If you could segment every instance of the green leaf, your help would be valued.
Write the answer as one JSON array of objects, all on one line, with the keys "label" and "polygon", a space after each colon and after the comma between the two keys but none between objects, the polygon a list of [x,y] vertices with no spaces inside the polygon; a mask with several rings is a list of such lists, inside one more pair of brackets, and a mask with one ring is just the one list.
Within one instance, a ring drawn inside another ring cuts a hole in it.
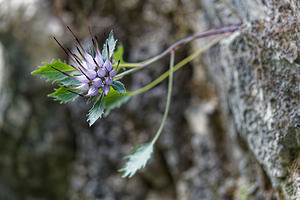
[{"label": "green leaf", "polygon": [[126,103],[130,100],[131,96],[130,96],[126,94],[121,94],[112,88],[108,94],[104,99],[105,115],[106,117],[110,112],[110,111],[116,108],[118,108],[122,105]]},{"label": "green leaf", "polygon": [[114,60],[117,62],[120,60],[120,64],[126,63],[125,62],[123,58],[124,50],[124,49],[123,45],[119,45],[117,49],[113,55]]},{"label": "green leaf", "polygon": [[[67,89],[64,86],[60,85],[60,87],[54,90],[56,91],[48,95],[48,97],[51,97],[58,101],[60,101],[60,103],[66,103],[76,99],[79,96],[76,94],[72,93]],[[83,92],[79,90],[71,90],[81,94]]]},{"label": "green leaf", "polygon": [[123,172],[125,173],[121,176],[124,178],[127,177],[131,178],[138,170],[145,167],[147,163],[147,162],[150,158],[153,151],[153,144],[151,143],[146,143],[134,149],[133,152],[129,155],[124,158],[128,159],[127,163],[126,163],[124,168],[120,169],[119,172]]},{"label": "green leaf", "polygon": [[87,102],[87,104],[88,104],[94,101],[96,97],[97,96],[93,96],[89,97],[89,98]]},{"label": "green leaf", "polygon": [[49,66],[52,66],[59,70],[68,74],[70,74],[76,70],[65,63],[61,61],[58,61],[54,60],[53,62],[49,63],[44,62],[44,66],[39,66],[39,69],[32,72],[31,74],[34,75],[39,76],[43,78],[47,79],[51,81],[58,82],[62,82],[63,84],[70,85],[70,82],[74,81],[78,81],[74,79],[67,76]]},{"label": "green leaf", "polygon": [[125,94],[126,92],[125,86],[119,81],[113,81],[112,86],[112,88],[122,94]]},{"label": "green leaf", "polygon": [[89,126],[92,126],[95,122],[97,119],[101,118],[103,113],[104,113],[104,97],[102,93],[98,98],[93,106],[90,110],[87,116],[88,116],[88,119],[87,120],[89,124]]},{"label": "green leaf", "polygon": [[105,42],[103,46],[102,55],[104,62],[106,61],[107,57],[107,45],[108,42],[109,48],[109,58],[111,58],[114,52],[115,47],[117,42],[118,41],[114,39],[113,31],[111,31],[108,38],[107,37],[107,43],[106,42]]},{"label": "green leaf", "polygon": [[75,85],[83,84],[81,82],[73,78],[65,76],[65,78],[58,81],[60,83],[66,86]]}]

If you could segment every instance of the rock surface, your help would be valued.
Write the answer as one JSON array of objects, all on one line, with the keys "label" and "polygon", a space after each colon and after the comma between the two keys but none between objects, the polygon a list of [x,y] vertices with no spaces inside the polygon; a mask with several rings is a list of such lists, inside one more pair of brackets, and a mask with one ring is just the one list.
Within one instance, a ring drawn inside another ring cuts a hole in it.
[{"label": "rock surface", "polygon": [[[236,1],[232,4],[244,20],[245,24],[241,30],[221,42],[220,46],[213,49],[205,56],[204,63],[208,66],[208,71],[218,88],[218,92],[226,121],[226,126],[235,128],[227,132],[234,141],[238,136],[244,139],[249,149],[260,164],[270,179],[273,187],[279,192],[279,196],[283,196],[287,199],[299,199],[300,190],[299,183],[300,129],[299,125],[300,121],[300,65],[299,61],[300,51],[299,1],[274,1],[270,0],[254,4],[253,1]],[[218,2],[204,1],[203,6],[208,9],[217,7]],[[223,24],[230,23],[230,18],[223,14],[218,23]],[[215,19],[219,16],[212,11],[208,12],[209,19]],[[258,9],[263,9],[265,14],[252,16]]]}]

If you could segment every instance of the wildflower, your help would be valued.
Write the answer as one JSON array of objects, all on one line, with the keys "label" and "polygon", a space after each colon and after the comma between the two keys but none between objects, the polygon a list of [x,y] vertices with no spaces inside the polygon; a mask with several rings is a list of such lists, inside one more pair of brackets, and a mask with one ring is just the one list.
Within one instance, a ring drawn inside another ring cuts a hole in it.
[{"label": "wildflower", "polygon": [[[110,60],[109,47],[107,40],[106,41],[107,53],[107,57],[104,63],[104,60],[100,51],[98,47],[98,41],[97,36],[93,37],[89,27],[89,30],[93,46],[92,44],[89,50],[85,50],[77,37],[69,27],[67,27],[74,37],[78,45],[76,49],[78,53],[77,55],[69,49],[65,49],[58,41],[54,36],[54,39],[63,50],[71,59],[75,65],[70,65],[79,72],[79,74],[73,75],[67,74],[52,66],[51,67],[67,76],[79,81],[80,84],[74,85],[70,88],[68,87],[69,91],[84,97],[89,97],[98,95],[101,90],[106,97],[109,92],[111,84],[112,86],[114,76],[116,75],[116,69],[114,69]],[[82,90],[87,94],[80,94],[76,92],[72,91],[72,89]]]}]

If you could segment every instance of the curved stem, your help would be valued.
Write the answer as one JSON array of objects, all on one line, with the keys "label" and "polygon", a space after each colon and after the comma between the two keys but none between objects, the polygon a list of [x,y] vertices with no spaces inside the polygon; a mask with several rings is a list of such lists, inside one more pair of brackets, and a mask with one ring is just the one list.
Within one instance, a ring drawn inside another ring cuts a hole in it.
[{"label": "curved stem", "polygon": [[[124,62],[126,63],[121,63],[118,68],[124,67],[127,68],[141,67],[143,64],[147,62],[151,59],[153,59],[151,58],[149,59],[147,59],[147,60],[136,63],[130,63]],[[115,67],[116,65],[117,64],[112,65]]]},{"label": "curved stem", "polygon": [[[202,48],[198,50],[174,66],[173,72],[177,71],[178,70],[197,57],[214,45],[227,36],[229,35],[227,34],[226,34],[219,37],[218,37]],[[168,70],[152,82],[149,84],[137,90],[130,92],[128,92],[128,95],[132,96],[140,94],[152,88],[161,82],[170,75],[170,70]]]},{"label": "curved stem", "polygon": [[152,145],[156,142],[160,135],[164,127],[168,114],[170,106],[171,100],[172,89],[173,81],[173,75],[174,57],[175,51],[171,51],[170,61],[170,65],[169,69],[170,73],[169,76],[168,89],[167,100],[165,109],[162,121],[158,130],[151,142]]},{"label": "curved stem", "polygon": [[209,36],[223,34],[228,32],[231,33],[235,31],[240,27],[242,23],[237,23],[239,24],[232,24],[209,29],[201,33],[181,39],[172,45],[161,53],[156,56],[145,61],[140,63],[132,63],[131,65],[132,69],[126,71],[115,76],[114,80],[117,80],[127,75],[142,69],[160,59],[171,52],[171,51],[175,51],[183,46],[188,43],[196,39],[207,37]]},{"label": "curved stem", "polygon": [[127,68],[141,67],[142,63],[121,63],[118,68],[126,67]]}]

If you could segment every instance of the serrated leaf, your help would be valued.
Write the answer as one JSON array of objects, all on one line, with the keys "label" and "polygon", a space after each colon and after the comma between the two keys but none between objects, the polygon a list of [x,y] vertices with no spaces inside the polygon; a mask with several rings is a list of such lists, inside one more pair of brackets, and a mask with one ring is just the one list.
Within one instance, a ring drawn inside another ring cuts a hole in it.
[{"label": "serrated leaf", "polygon": [[91,109],[89,110],[87,122],[88,122],[90,127],[91,126],[95,123],[95,121],[102,117],[102,115],[104,112],[104,98],[103,94],[101,94],[96,101]]},{"label": "serrated leaf", "polygon": [[[31,74],[34,75],[39,76],[48,80],[56,82],[61,82],[68,83],[71,81],[78,81],[76,80],[70,80],[74,78],[71,78],[66,76],[60,72],[56,70],[49,66],[52,66],[59,70],[68,74],[70,74],[76,70],[65,63],[61,61],[54,60],[53,62],[49,63],[44,62],[44,66],[39,66],[39,69],[32,72]],[[70,85],[69,83],[68,85]]]},{"label": "serrated leaf", "polygon": [[66,86],[75,85],[83,84],[81,82],[73,78],[65,76],[65,78],[58,81],[56,81]]},{"label": "serrated leaf", "polygon": [[[76,99],[79,96],[76,94],[72,93],[65,88],[64,86],[60,85],[60,87],[55,89],[55,92],[52,93],[47,96],[50,97],[51,97],[58,101],[60,101],[60,103],[66,103]],[[71,90],[81,94],[83,92],[79,90]]]},{"label": "serrated leaf", "polygon": [[130,96],[126,94],[121,94],[112,88],[108,94],[104,99],[105,115],[106,117],[110,112],[110,111],[116,108],[118,108],[122,106],[122,105],[126,103],[130,100],[131,96]]},{"label": "serrated leaf", "polygon": [[120,59],[120,64],[126,63],[125,62],[123,58],[124,50],[124,49],[123,45],[119,45],[116,51],[114,52],[113,57],[116,62],[118,62]]},{"label": "serrated leaf", "polygon": [[96,97],[97,96],[93,96],[89,97],[89,98],[87,102],[87,104],[88,104],[94,101]]},{"label": "serrated leaf", "polygon": [[151,142],[142,145],[134,149],[132,153],[124,158],[128,159],[127,164],[126,162],[125,167],[119,170],[120,172],[124,172],[125,173],[121,176],[124,178],[127,177],[131,178],[138,170],[145,167],[147,163],[147,162],[150,158],[153,151],[153,145]]},{"label": "serrated leaf", "polygon": [[126,92],[126,90],[124,84],[119,81],[113,81],[112,86],[112,88],[122,94],[125,94]]},{"label": "serrated leaf", "polygon": [[107,44],[108,42],[109,50],[109,58],[111,58],[114,53],[115,45],[116,47],[117,40],[114,39],[113,31],[111,31],[107,39],[107,43],[105,42],[103,46],[102,55],[104,62],[106,61],[107,57]]}]

